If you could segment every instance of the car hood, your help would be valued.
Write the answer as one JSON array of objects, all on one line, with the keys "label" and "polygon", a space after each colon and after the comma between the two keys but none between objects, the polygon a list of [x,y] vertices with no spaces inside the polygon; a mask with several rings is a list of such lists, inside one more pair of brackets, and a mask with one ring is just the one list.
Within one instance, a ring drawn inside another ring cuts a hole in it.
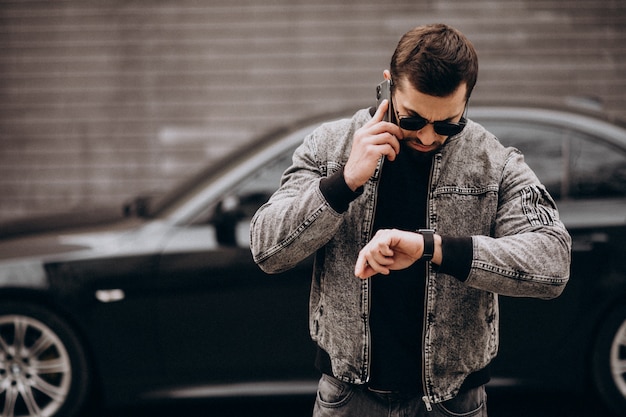
[{"label": "car hood", "polygon": [[74,211],[48,214],[39,216],[33,216],[9,219],[0,221],[0,240],[15,236],[19,236],[56,231],[75,229],[81,227],[85,227],[96,226],[121,221],[128,217],[120,207],[99,207],[78,211]]},{"label": "car hood", "polygon": [[[13,233],[12,237],[3,236],[0,240],[0,262],[12,259],[36,257],[49,260],[53,260],[60,255],[76,252],[87,253],[95,253],[110,252],[116,248],[120,248],[124,237],[141,227],[145,221],[137,218],[121,219],[113,219],[109,218],[90,225],[85,224],[84,219],[75,221],[75,226],[65,222],[61,228],[56,224],[50,224],[48,230],[36,233],[34,226],[30,228],[28,233]],[[44,226],[39,229],[46,229]]]}]

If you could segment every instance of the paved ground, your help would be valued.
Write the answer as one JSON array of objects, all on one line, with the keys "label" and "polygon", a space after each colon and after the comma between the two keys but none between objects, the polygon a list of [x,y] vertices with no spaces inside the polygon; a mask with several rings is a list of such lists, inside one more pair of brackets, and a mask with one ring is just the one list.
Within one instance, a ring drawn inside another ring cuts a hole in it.
[{"label": "paved ground", "polygon": [[[105,411],[102,417],[173,417],[271,417],[287,417],[310,416],[312,408],[312,398],[299,398],[297,399],[266,399],[244,400],[203,401],[172,404],[164,404],[141,407],[130,407]],[[610,413],[594,400],[579,394],[524,392],[513,390],[505,391],[488,391],[489,398],[488,407],[490,416],[499,417],[613,417]]]}]

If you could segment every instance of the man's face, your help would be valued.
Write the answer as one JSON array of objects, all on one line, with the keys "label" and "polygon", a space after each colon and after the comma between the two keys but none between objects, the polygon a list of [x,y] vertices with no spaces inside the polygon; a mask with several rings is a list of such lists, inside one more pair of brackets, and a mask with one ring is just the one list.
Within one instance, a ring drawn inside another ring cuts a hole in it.
[{"label": "man's face", "polygon": [[393,103],[396,114],[402,117],[419,116],[429,121],[421,130],[413,131],[403,129],[404,140],[408,146],[420,152],[433,152],[442,146],[448,137],[436,133],[432,123],[436,121],[457,122],[462,118],[466,102],[466,84],[462,83],[452,94],[446,97],[437,97],[421,93],[403,79],[396,86],[393,96]]}]

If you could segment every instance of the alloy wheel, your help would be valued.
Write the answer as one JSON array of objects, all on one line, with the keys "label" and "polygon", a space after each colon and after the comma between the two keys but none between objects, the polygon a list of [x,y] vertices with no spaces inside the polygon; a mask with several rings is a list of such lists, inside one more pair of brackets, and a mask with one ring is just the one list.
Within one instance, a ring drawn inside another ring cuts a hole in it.
[{"label": "alloy wheel", "polygon": [[626,319],[616,332],[611,345],[610,356],[610,362],[611,372],[615,385],[625,399],[626,397]]},{"label": "alloy wheel", "polygon": [[43,323],[31,317],[20,315],[0,315],[0,408],[3,416],[11,417],[30,416],[53,416],[63,405],[71,387],[72,371],[70,357],[63,343],[56,333]]}]

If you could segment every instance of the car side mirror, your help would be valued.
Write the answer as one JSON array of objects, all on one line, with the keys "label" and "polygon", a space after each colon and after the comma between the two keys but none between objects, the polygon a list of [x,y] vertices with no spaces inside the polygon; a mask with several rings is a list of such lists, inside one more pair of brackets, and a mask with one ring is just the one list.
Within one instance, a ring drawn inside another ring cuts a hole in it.
[{"label": "car side mirror", "polygon": [[232,246],[236,246],[237,242],[236,235],[236,226],[239,220],[243,218],[243,213],[240,207],[239,199],[235,196],[229,196],[218,203],[212,221],[215,227],[217,240],[221,245]]},{"label": "car side mirror", "polygon": [[153,199],[153,196],[141,195],[143,196],[138,196],[124,203],[123,208],[123,213],[125,217],[149,217],[150,213],[150,205]]},{"label": "car side mirror", "polygon": [[237,231],[238,225],[242,222],[249,222],[259,207],[269,199],[270,194],[261,192],[243,194],[239,196],[235,195],[228,196],[218,203],[211,221],[215,227],[217,239],[221,245],[234,246],[238,246]]}]

